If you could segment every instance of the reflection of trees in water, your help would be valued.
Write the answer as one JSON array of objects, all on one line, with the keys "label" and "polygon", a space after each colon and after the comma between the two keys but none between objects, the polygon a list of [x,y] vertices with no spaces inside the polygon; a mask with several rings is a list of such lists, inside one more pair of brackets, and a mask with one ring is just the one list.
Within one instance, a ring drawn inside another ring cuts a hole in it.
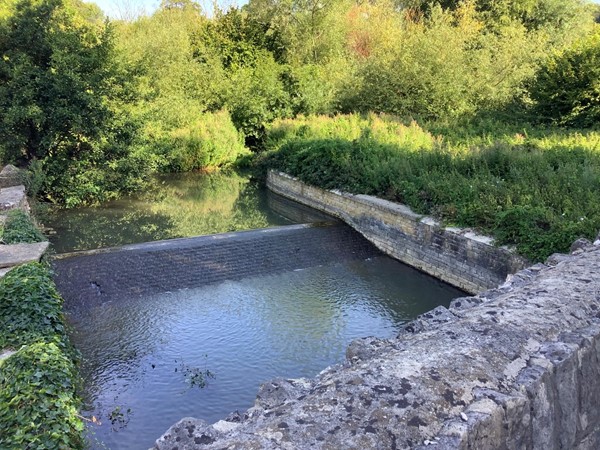
[{"label": "reflection of trees in water", "polygon": [[178,237],[209,234],[266,227],[269,223],[266,216],[261,210],[256,186],[249,183],[249,179],[233,172],[223,173],[219,172],[192,177],[189,173],[184,179],[180,178],[174,183],[169,182],[163,191],[164,196],[160,201],[153,204],[151,208],[154,212],[166,215],[172,218],[175,224],[175,232]]},{"label": "reflection of trees in water", "polygon": [[124,244],[259,228],[268,226],[271,222],[265,211],[258,187],[249,182],[249,178],[232,172],[219,172],[210,174],[176,174],[158,178],[150,190],[143,195],[109,202],[100,207],[57,211],[48,223],[57,233],[51,238],[58,252],[117,246]]},{"label": "reflection of trees in water", "polygon": [[107,208],[89,208],[57,212],[48,224],[57,232],[51,239],[57,252],[80,250],[117,246],[135,242],[155,241],[169,238],[172,234],[175,225],[171,217],[137,208],[128,204],[125,208],[118,204],[113,204]]}]

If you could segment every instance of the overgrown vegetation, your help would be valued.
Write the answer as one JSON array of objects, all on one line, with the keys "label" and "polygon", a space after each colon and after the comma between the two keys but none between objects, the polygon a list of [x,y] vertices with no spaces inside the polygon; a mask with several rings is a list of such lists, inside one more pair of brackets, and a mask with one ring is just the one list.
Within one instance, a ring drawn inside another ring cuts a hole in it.
[{"label": "overgrown vegetation", "polygon": [[572,241],[579,237],[593,238],[600,227],[600,206],[596,200],[600,194],[600,132],[583,132],[576,134],[557,129],[542,130],[527,126],[516,130],[498,123],[488,124],[494,132],[489,135],[465,132],[459,136],[437,126],[435,135],[413,122],[406,125],[390,117],[349,115],[334,117],[311,117],[274,123],[267,141],[271,150],[263,156],[263,164],[297,176],[308,183],[327,188],[339,188],[350,192],[370,194],[407,204],[420,213],[431,214],[449,224],[476,228],[496,237],[500,244],[515,244],[520,253],[534,260],[541,260],[556,251],[567,251]]},{"label": "overgrown vegetation", "polygon": [[16,209],[9,212],[4,226],[0,228],[0,242],[5,244],[42,242],[48,240],[41,232],[38,227],[34,224],[30,216],[20,209]]},{"label": "overgrown vegetation", "polygon": [[[584,130],[597,129],[600,107],[598,8],[587,0],[330,0],[250,0],[245,6],[207,12],[191,0],[164,0],[153,14],[105,22],[98,7],[75,0],[0,0],[0,105],[6,113],[0,116],[0,146],[4,159],[30,167],[30,186],[43,199],[69,207],[101,201],[144,188],[155,172],[210,170],[233,164],[249,151],[282,150],[275,160],[322,184],[384,195],[434,213],[446,220],[493,231],[502,242],[516,242],[524,253],[538,260],[551,251],[565,249],[567,240],[600,227],[592,207],[581,206],[595,192],[596,160],[595,134]],[[334,119],[328,127],[354,127],[352,133],[326,134],[314,120],[307,126],[304,116],[349,114],[348,119]],[[387,114],[399,117],[354,126],[358,114]],[[276,139],[283,131],[285,142]]]},{"label": "overgrown vegetation", "polygon": [[73,350],[68,341],[62,313],[62,300],[57,292],[47,267],[38,263],[30,263],[13,269],[0,280],[0,349],[11,348],[19,351],[0,363],[0,448],[7,449],[37,448],[42,449],[80,449],[84,447],[83,422],[78,414],[79,400],[75,390],[78,379]]},{"label": "overgrown vegetation", "polygon": [[74,393],[75,389],[73,382],[78,375],[72,360],[54,343],[41,341],[24,347],[6,361],[0,364],[0,447],[9,450],[19,450],[27,448],[67,450],[84,448],[83,433],[83,423],[78,414],[79,401]]}]

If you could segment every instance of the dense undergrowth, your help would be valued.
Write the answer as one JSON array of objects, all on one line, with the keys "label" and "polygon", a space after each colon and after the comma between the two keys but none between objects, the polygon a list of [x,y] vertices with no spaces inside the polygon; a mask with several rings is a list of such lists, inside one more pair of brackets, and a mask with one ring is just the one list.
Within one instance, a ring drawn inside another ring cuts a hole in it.
[{"label": "dense undergrowth", "polygon": [[42,242],[48,240],[39,229],[32,221],[29,215],[20,209],[11,210],[7,215],[7,219],[3,227],[0,227],[0,241],[5,244]]},{"label": "dense undergrowth", "polygon": [[261,158],[262,167],[278,168],[316,186],[373,195],[409,205],[417,212],[433,215],[448,224],[475,228],[494,236],[499,244],[514,244],[520,253],[534,261],[541,260],[553,253],[567,251],[572,241],[579,237],[593,238],[600,226],[600,131],[569,131],[536,127],[508,125],[498,122],[482,122],[476,126],[447,127],[438,123],[420,126],[414,122],[405,124],[391,117],[348,115],[333,117],[316,116],[276,122],[269,130],[267,141],[268,150]]},{"label": "dense undergrowth", "polygon": [[[84,448],[83,422],[78,413],[80,402],[76,390],[79,379],[76,364],[76,352],[70,344],[66,331],[62,309],[63,300],[58,293],[47,264],[29,263],[12,269],[0,281],[0,350],[12,349],[17,351],[5,360],[0,360],[0,448],[8,450],[35,449],[67,450]],[[3,243],[17,243],[38,242],[45,239],[26,214],[21,210],[10,213],[3,231]]]},{"label": "dense undergrowth", "polygon": [[119,19],[107,20],[97,5],[79,0],[3,0],[0,9],[0,161],[29,169],[29,191],[40,199],[66,207],[98,203],[148,188],[155,173],[214,169],[231,165],[250,150],[261,151],[271,122],[304,114],[383,113],[429,121],[458,121],[485,113],[500,117],[503,111],[519,112],[530,121],[572,126],[593,126],[599,118],[600,41],[596,7],[588,0],[415,0],[362,2],[353,0],[313,2],[250,0],[242,6],[208,11],[192,0],[163,0],[153,14],[144,15],[132,10]]}]

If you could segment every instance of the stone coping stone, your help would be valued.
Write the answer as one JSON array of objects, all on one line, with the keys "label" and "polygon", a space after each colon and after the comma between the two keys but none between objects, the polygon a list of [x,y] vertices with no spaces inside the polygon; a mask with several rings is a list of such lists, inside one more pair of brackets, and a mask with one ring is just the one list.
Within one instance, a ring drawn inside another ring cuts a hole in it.
[{"label": "stone coping stone", "polygon": [[9,210],[19,208],[23,208],[27,204],[25,188],[22,184],[17,186],[8,187],[0,189],[0,210]]},{"label": "stone coping stone", "polygon": [[0,269],[0,279],[4,277],[8,272],[14,268],[14,266],[12,267],[4,268]]},{"label": "stone coping stone", "polygon": [[[475,296],[455,299],[448,309],[439,307],[410,323],[393,339],[364,338],[353,341],[347,350],[345,363],[327,368],[313,379],[273,379],[260,387],[254,406],[243,413],[234,413],[223,420],[231,423],[226,426],[220,421],[212,425],[201,420],[188,417],[173,425],[156,443],[154,449],[304,450],[423,449],[445,450],[456,449],[583,449],[578,443],[600,434],[600,380],[598,362],[600,349],[600,245],[588,246],[569,255],[524,269],[498,287]],[[597,439],[584,448],[599,448]]]},{"label": "stone coping stone", "polygon": [[49,246],[49,242],[43,242],[26,244],[22,243],[18,244],[0,245],[0,269],[14,266],[31,262],[39,261],[42,256]]},{"label": "stone coping stone", "polygon": [[0,188],[4,188],[19,185],[22,183],[21,174],[20,170],[14,166],[9,164],[4,167],[0,173]]}]

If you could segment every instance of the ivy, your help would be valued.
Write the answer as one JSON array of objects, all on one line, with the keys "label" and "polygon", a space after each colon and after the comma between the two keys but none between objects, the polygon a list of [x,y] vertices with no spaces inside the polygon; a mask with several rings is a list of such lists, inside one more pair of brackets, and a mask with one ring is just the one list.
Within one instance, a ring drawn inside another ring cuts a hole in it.
[{"label": "ivy", "polygon": [[19,209],[9,211],[6,222],[0,236],[3,243],[7,244],[24,243],[33,243],[46,241],[46,238],[31,220],[30,215]]},{"label": "ivy", "polygon": [[78,414],[79,402],[75,392],[74,382],[77,378],[77,372],[73,361],[54,343],[40,342],[24,347],[0,365],[0,448],[7,450],[31,448],[40,449],[78,449],[84,447],[83,432],[84,426]]},{"label": "ivy", "polygon": [[62,300],[57,291],[47,267],[38,263],[29,263],[13,269],[0,280],[0,349],[7,348],[20,349],[0,364],[0,448],[4,450],[21,449],[80,449],[84,447],[83,423],[78,413],[79,399],[75,390],[79,380],[75,360],[75,353],[68,340],[62,315]]}]

